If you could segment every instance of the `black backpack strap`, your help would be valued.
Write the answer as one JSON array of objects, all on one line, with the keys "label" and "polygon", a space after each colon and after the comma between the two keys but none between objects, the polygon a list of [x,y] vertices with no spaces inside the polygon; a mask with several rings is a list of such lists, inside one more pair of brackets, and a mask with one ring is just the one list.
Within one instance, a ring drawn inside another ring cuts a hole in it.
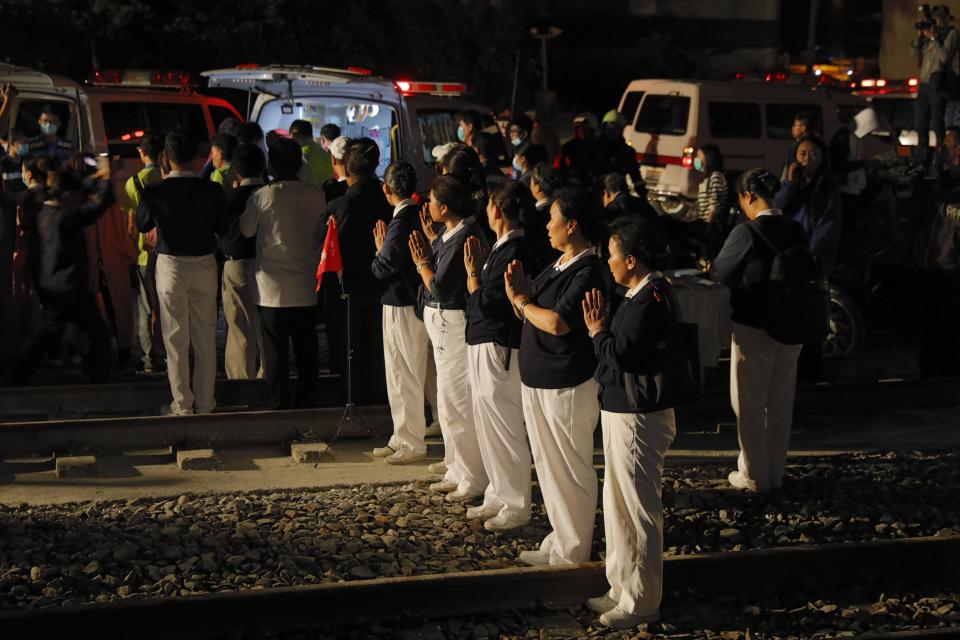
[{"label": "black backpack strap", "polygon": [[760,229],[758,223],[757,225],[754,221],[750,221],[749,225],[756,233],[773,251],[775,255],[781,255],[783,252],[774,245]]},{"label": "black backpack strap", "polygon": [[132,179],[133,183],[138,195],[142,197],[144,190],[144,186],[138,174],[133,174]]}]

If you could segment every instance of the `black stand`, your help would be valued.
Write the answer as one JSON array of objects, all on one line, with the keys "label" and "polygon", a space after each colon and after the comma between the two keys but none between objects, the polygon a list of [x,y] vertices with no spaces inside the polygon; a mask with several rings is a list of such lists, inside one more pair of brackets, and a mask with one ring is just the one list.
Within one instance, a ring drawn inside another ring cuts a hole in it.
[{"label": "black stand", "polygon": [[352,366],[353,352],[351,336],[351,324],[350,295],[345,292],[342,271],[338,276],[341,291],[340,299],[345,301],[346,309],[346,368],[347,398],[345,408],[336,432],[329,444],[332,447],[346,424],[362,423],[362,420],[355,414],[354,410],[356,406],[353,402],[352,397]]}]

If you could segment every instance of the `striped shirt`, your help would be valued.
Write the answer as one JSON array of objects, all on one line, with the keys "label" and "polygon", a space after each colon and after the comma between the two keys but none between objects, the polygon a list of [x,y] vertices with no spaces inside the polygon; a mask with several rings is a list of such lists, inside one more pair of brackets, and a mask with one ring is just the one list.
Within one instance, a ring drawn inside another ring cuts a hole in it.
[{"label": "striped shirt", "polygon": [[719,171],[713,171],[705,180],[701,181],[698,190],[697,209],[699,218],[706,221],[708,218],[708,212],[713,210],[715,215],[723,211],[727,208],[728,194],[728,185],[725,175]]}]

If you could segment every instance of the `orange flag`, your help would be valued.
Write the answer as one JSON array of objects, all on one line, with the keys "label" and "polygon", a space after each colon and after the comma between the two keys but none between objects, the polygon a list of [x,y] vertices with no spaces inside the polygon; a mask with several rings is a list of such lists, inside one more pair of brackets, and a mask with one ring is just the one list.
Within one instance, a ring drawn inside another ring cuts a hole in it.
[{"label": "orange flag", "polygon": [[317,279],[317,291],[319,291],[322,283],[322,275],[327,272],[334,272],[339,274],[342,279],[343,264],[338,233],[338,228],[335,218],[332,214],[328,219],[328,227],[316,275]]}]

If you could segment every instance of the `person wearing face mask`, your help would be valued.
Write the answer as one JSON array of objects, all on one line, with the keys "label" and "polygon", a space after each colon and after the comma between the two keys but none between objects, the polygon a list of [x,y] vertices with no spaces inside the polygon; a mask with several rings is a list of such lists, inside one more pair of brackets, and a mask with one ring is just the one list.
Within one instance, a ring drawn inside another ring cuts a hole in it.
[{"label": "person wearing face mask", "polygon": [[3,152],[0,156],[0,173],[2,175],[3,192],[11,194],[25,190],[27,187],[22,178],[21,166],[29,151],[29,146],[25,137],[20,130],[15,129],[10,132],[9,139],[1,141]]},{"label": "person wearing face mask", "polygon": [[481,124],[479,116],[476,112],[467,110],[460,113],[458,117],[457,140],[470,146],[474,146],[475,137],[481,130]]},{"label": "person wearing face mask", "polygon": [[517,179],[520,175],[520,171],[515,161],[517,154],[530,144],[529,136],[533,129],[533,122],[531,118],[523,113],[518,113],[511,119],[508,129],[508,136],[510,144],[509,152],[513,161],[513,179]]},{"label": "person wearing face mask", "polygon": [[518,173],[516,180],[528,187],[530,186],[534,168],[539,164],[547,162],[547,152],[544,146],[537,144],[527,144],[514,156],[513,167]]},{"label": "person wearing face mask", "polygon": [[712,144],[706,144],[698,150],[693,163],[693,168],[704,175],[704,179],[700,183],[698,188],[697,209],[699,219],[709,224],[719,221],[725,218],[728,206],[728,184],[723,171],[723,157],[718,147]]},{"label": "person wearing face mask", "polygon": [[29,155],[47,155],[65,163],[74,152],[75,148],[73,143],[60,137],[61,120],[49,104],[43,108],[38,120],[40,134],[29,140]]}]

